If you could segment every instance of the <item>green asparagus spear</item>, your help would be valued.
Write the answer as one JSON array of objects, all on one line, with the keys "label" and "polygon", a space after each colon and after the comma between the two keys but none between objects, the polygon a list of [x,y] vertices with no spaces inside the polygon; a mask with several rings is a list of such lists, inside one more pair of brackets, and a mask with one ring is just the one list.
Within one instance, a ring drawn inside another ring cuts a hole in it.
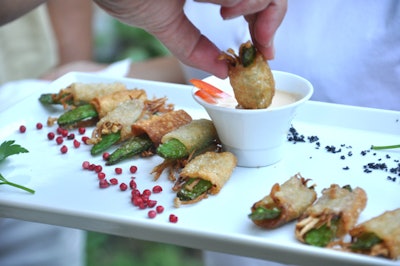
[{"label": "green asparagus spear", "polygon": [[176,159],[183,158],[189,156],[189,152],[186,148],[184,144],[182,144],[179,140],[175,139],[171,139],[165,143],[160,145],[157,150],[157,152],[161,157],[171,159]]},{"label": "green asparagus spear", "polygon": [[306,243],[313,246],[324,247],[328,245],[330,241],[334,239],[336,235],[338,224],[339,219],[332,219],[330,225],[325,224],[318,228],[311,229],[311,230],[307,232],[304,238],[305,243]]},{"label": "green asparagus spear", "polygon": [[261,207],[257,207],[250,215],[249,213],[249,218],[253,220],[258,220],[273,219],[277,218],[281,214],[281,210],[279,208],[275,207],[271,208],[271,209],[260,206]]},{"label": "green asparagus spear", "polygon": [[240,57],[243,66],[246,67],[252,64],[253,63],[256,56],[256,50],[254,46],[252,45],[248,46],[246,45],[241,47],[242,51],[240,52],[241,58]]},{"label": "green asparagus spear", "polygon": [[[43,104],[47,105],[52,104],[62,104],[64,98],[66,98],[70,96],[72,94],[68,93],[62,94],[60,97],[58,94],[48,93],[44,93],[39,97],[39,101]],[[74,102],[71,96],[69,100],[64,101],[64,103],[69,105],[74,103]]]},{"label": "green asparagus spear", "polygon": [[[177,196],[181,201],[187,201],[194,200],[205,193],[212,187],[212,183],[209,181],[197,178],[189,178],[181,189],[178,191]],[[194,187],[189,188],[193,182],[198,181],[198,183],[193,186]]]},{"label": "green asparagus spear", "polygon": [[123,144],[116,150],[112,153],[110,155],[107,160],[106,165],[113,165],[123,160],[139,154],[144,151],[148,150],[153,144],[151,140],[149,139],[147,135],[142,135],[144,136],[134,137]]},{"label": "green asparagus spear", "polygon": [[370,232],[371,233],[365,233],[358,237],[355,242],[350,245],[350,248],[353,250],[368,250],[372,248],[375,245],[382,242],[382,239],[380,238],[375,234]]},{"label": "green asparagus spear", "polygon": [[84,104],[86,105],[79,106],[74,109],[68,111],[63,114],[59,117],[57,121],[58,125],[63,126],[73,125],[74,124],[83,121],[83,120],[90,119],[98,117],[98,115],[97,111],[93,105],[89,104]]},{"label": "green asparagus spear", "polygon": [[118,142],[120,139],[120,131],[117,132],[104,135],[101,136],[101,141],[97,143],[92,147],[91,152],[92,155],[96,155],[106,150],[114,144]]}]

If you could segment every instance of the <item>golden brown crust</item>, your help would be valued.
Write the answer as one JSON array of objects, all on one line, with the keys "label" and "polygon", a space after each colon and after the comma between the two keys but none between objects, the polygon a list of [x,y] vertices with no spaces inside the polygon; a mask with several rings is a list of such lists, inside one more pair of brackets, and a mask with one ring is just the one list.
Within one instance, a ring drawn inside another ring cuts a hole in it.
[{"label": "golden brown crust", "polygon": [[133,100],[125,101],[119,105],[105,116],[98,121],[95,128],[92,133],[92,137],[88,143],[95,144],[101,140],[101,136],[113,133],[120,131],[121,141],[125,140],[132,137],[131,125],[137,121],[142,115],[144,106],[143,101],[135,99]]},{"label": "golden brown crust", "polygon": [[109,112],[116,108],[119,104],[128,100],[137,99],[143,100],[143,101],[147,99],[146,93],[144,90],[140,89],[132,89],[134,90],[129,90],[119,91],[99,97],[92,99],[90,103],[96,108],[99,118],[103,117]]},{"label": "golden brown crust", "polygon": [[315,201],[317,196],[313,187],[308,187],[307,184],[308,180],[304,179],[299,173],[295,175],[281,185],[277,183],[272,187],[270,194],[266,196],[258,202],[254,203],[251,209],[253,211],[258,207],[264,207],[270,209],[276,207],[281,210],[281,215],[275,219],[251,220],[257,225],[264,228],[270,229],[278,227],[288,222],[298,218],[305,210],[308,207]]},{"label": "golden brown crust", "polygon": [[155,115],[145,120],[141,120],[137,122],[132,125],[132,134],[137,136],[146,133],[153,142],[155,146],[158,146],[161,142],[162,137],[167,133],[184,125],[192,121],[191,117],[188,113],[183,110],[178,110],[176,111],[168,112],[164,114],[160,115]]},{"label": "golden brown crust", "polygon": [[217,194],[221,190],[223,186],[229,179],[237,163],[237,159],[232,153],[228,152],[223,152],[219,153],[215,152],[207,152],[197,156],[192,160],[185,166],[180,174],[181,178],[199,178],[210,181],[213,185],[208,194]]},{"label": "golden brown crust", "polygon": [[274,78],[268,63],[265,59],[262,54],[257,51],[253,63],[245,67],[240,60],[243,49],[253,46],[249,41],[240,46],[238,57],[231,48],[227,52],[231,54],[223,53],[219,58],[228,62],[229,74],[230,83],[234,91],[235,97],[241,108],[246,109],[259,109],[266,108],[271,104],[275,91],[275,83]]},{"label": "golden brown crust", "polygon": [[121,91],[128,90],[124,84],[118,82],[112,83],[82,83],[76,82],[78,83],[72,83],[67,89],[72,93],[75,104],[80,101],[89,102],[96,97],[101,97],[105,95],[111,94],[117,91]]},{"label": "golden brown crust", "polygon": [[296,225],[295,234],[297,239],[304,243],[304,235],[310,230],[314,228],[318,228],[324,224],[329,224],[333,218],[339,218],[338,228],[336,233],[336,237],[341,238],[350,231],[351,228],[355,225],[362,210],[365,208],[367,200],[367,196],[364,190],[358,187],[350,191],[346,188],[342,188],[336,184],[332,184],[329,188],[323,190],[322,195],[315,204],[309,207],[299,219]]},{"label": "golden brown crust", "polygon": [[350,232],[351,237],[353,242],[364,233],[373,233],[379,237],[382,241],[381,243],[374,245],[371,249],[359,251],[358,252],[374,256],[382,256],[387,257],[392,259],[396,259],[400,258],[400,208],[393,210],[384,212],[384,213],[354,227]]}]

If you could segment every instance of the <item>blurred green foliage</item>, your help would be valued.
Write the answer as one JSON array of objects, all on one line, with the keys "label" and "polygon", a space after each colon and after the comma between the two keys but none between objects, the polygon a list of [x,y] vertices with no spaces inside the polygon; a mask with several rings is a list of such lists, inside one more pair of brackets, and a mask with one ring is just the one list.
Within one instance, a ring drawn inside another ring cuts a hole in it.
[{"label": "blurred green foliage", "polygon": [[193,266],[202,266],[201,252],[198,250],[160,243],[153,242],[121,237],[98,233],[88,231],[86,251],[87,261],[86,265],[89,266],[171,266],[184,266],[188,265]]},{"label": "blurred green foliage", "polygon": [[109,63],[124,59],[129,58],[133,61],[142,61],[150,58],[164,56],[170,53],[168,49],[152,35],[141,29],[128,26],[116,20],[111,20],[110,27],[104,30],[99,30],[95,35],[95,58],[100,62]]}]

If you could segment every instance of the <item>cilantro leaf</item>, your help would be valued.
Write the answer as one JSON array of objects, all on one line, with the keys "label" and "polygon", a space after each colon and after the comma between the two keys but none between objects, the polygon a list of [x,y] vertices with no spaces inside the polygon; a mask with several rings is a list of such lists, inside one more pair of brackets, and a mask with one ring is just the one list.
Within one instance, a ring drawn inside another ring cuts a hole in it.
[{"label": "cilantro leaf", "polygon": [[17,144],[14,144],[15,141],[14,140],[10,140],[8,141],[4,141],[0,146],[0,162],[2,161],[9,156],[21,153],[25,153],[29,152],[28,150],[21,146]]}]

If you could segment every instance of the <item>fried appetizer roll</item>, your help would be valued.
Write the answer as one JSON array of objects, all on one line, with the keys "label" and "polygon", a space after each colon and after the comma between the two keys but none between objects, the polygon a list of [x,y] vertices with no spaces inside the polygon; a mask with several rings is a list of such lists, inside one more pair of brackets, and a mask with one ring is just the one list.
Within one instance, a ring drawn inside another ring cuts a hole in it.
[{"label": "fried appetizer roll", "polygon": [[298,240],[304,243],[316,246],[324,247],[330,245],[335,238],[341,238],[345,236],[356,223],[361,212],[366,207],[367,197],[365,191],[357,186],[353,191],[349,185],[342,188],[335,184],[334,184],[322,191],[322,196],[318,199],[316,203],[308,208],[299,219],[296,225],[295,231],[295,235]]},{"label": "fried appetizer roll", "polygon": [[143,101],[136,99],[132,99],[119,104],[116,108],[111,111],[107,113],[107,115],[100,119],[92,133],[92,137],[90,141],[92,144],[96,143],[101,140],[102,136],[107,135],[113,133],[119,132],[119,137],[121,141],[125,140],[132,136],[131,129],[131,125],[135,123],[142,115],[144,111],[144,105]]},{"label": "fried appetizer roll", "polygon": [[259,53],[250,41],[241,45],[239,49],[239,56],[231,49],[221,55],[219,59],[227,61],[229,71],[228,73],[231,85],[233,89],[235,97],[241,108],[248,109],[259,109],[266,108],[271,104],[275,91],[275,82],[270,68],[267,61],[260,52]]},{"label": "fried appetizer roll", "polygon": [[160,156],[166,159],[178,159],[186,157],[196,150],[200,150],[206,147],[212,143],[218,138],[217,133],[212,121],[205,119],[197,119],[199,120],[194,120],[187,124],[179,128],[168,133],[162,137],[161,142],[162,144],[158,147],[157,152]]},{"label": "fried appetizer roll", "polygon": [[147,99],[147,96],[145,91],[141,89],[134,89],[132,90],[118,91],[113,93],[98,97],[93,98],[90,103],[94,106],[98,114],[98,117],[101,118],[114,109],[123,102],[134,99],[139,99],[143,101]]},{"label": "fried appetizer roll", "polygon": [[197,156],[186,165],[182,170],[178,181],[174,188],[177,192],[177,197],[174,203],[177,208],[181,204],[189,204],[197,202],[204,198],[209,194],[213,195],[218,194],[224,185],[230,178],[237,163],[236,157],[230,152],[207,152]]},{"label": "fried appetizer roll", "polygon": [[249,218],[257,225],[264,228],[270,229],[278,227],[288,222],[298,218],[306,209],[308,207],[316,200],[317,196],[313,186],[308,187],[307,185],[308,179],[304,179],[300,174],[297,174],[281,185],[277,183],[272,187],[270,194],[259,201],[253,204]]},{"label": "fried appetizer roll", "polygon": [[155,115],[148,119],[138,121],[131,126],[131,130],[133,135],[138,136],[146,133],[156,147],[161,143],[161,140],[164,135],[178,128],[191,122],[192,120],[191,116],[183,110],[176,110],[178,111],[173,111],[160,115]]},{"label": "fried appetizer roll", "polygon": [[42,94],[39,99],[41,103],[48,104],[62,104],[65,108],[69,105],[80,105],[84,103],[89,103],[93,98],[102,96],[113,93],[117,91],[128,90],[124,84],[118,82],[112,83],[83,83],[77,82],[73,83],[66,88],[59,91],[59,93],[51,94]]},{"label": "fried appetizer roll", "polygon": [[396,260],[400,258],[400,208],[391,211],[387,211],[382,214],[354,227],[350,232],[352,239],[350,246],[350,249],[355,252],[375,256],[381,256]]}]

